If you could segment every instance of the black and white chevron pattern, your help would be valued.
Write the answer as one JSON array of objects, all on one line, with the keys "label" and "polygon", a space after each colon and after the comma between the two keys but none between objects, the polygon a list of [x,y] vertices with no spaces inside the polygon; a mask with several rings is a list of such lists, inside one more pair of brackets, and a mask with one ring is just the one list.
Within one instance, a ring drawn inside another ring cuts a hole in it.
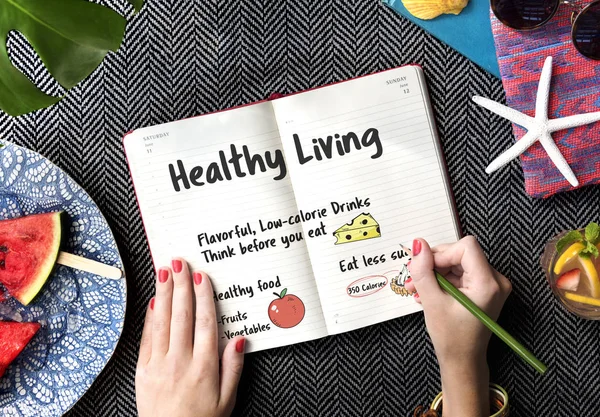
[{"label": "black and white chevron pattern", "polygon": [[[274,92],[289,93],[408,63],[421,63],[426,73],[464,232],[477,236],[494,266],[512,279],[514,289],[500,322],[551,367],[547,375],[541,378],[496,339],[492,340],[489,356],[493,379],[508,389],[514,416],[600,416],[595,399],[600,381],[600,335],[598,322],[583,321],[567,313],[553,298],[543,276],[538,260],[545,242],[557,231],[600,219],[600,187],[586,188],[543,201],[530,199],[524,191],[522,170],[516,161],[490,177],[483,171],[488,161],[512,143],[511,125],[474,105],[469,98],[476,94],[503,100],[502,83],[375,0],[278,0],[192,0],[184,1],[148,0],[142,12],[129,21],[126,38],[118,53],[110,54],[100,67],[56,106],[16,119],[0,116],[0,136],[45,154],[75,178],[90,193],[105,214],[118,240],[127,271],[129,292],[127,316],[123,337],[111,362],[68,416],[122,417],[136,415],[134,380],[135,364],[145,308],[154,290],[152,265],[121,143],[121,136],[129,130],[262,99]],[[420,313],[350,333],[293,346],[248,355],[235,415],[254,416],[409,416],[416,404],[430,402],[440,388],[437,364]],[[19,68],[50,93],[61,92],[21,37],[12,35],[8,46]],[[132,10],[125,0],[100,1],[127,16]]]}]

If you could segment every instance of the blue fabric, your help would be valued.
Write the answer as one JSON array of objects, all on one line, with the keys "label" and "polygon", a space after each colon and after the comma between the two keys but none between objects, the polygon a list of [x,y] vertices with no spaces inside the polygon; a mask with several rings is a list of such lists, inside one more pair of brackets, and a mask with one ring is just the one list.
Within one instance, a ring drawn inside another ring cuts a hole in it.
[{"label": "blue fabric", "polygon": [[431,20],[425,20],[417,19],[409,13],[403,5],[401,0],[382,0],[382,2],[410,20],[453,48],[495,76],[500,79],[500,75],[490,21],[489,0],[471,0],[465,9],[458,15],[443,15]]}]

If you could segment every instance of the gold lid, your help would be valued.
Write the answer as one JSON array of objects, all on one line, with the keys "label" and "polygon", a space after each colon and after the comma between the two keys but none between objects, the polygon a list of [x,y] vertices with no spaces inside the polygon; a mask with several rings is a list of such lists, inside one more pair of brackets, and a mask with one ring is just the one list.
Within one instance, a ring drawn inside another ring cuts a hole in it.
[{"label": "gold lid", "polygon": [[[497,384],[490,384],[490,399],[491,417],[509,417],[509,404],[507,391]],[[442,414],[442,393],[439,393],[433,401],[430,407],[431,410],[435,410],[438,414]]]}]

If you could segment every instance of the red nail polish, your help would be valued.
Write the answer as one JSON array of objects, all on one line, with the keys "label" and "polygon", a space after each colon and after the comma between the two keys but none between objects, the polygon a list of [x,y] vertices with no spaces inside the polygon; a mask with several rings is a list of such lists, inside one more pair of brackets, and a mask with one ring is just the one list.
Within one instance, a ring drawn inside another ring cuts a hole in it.
[{"label": "red nail polish", "polygon": [[420,253],[421,249],[421,243],[419,240],[415,239],[416,240],[413,240],[412,250],[413,256],[417,256]]},{"label": "red nail polish", "polygon": [[405,284],[410,283],[412,281],[412,277],[411,279],[410,277],[406,279]]},{"label": "red nail polish", "polygon": [[173,260],[172,261],[172,267],[174,272],[176,273],[180,273],[182,270],[182,262],[179,260],[175,259]]},{"label": "red nail polish", "polygon": [[407,268],[410,268],[411,262],[411,260],[409,260],[406,265],[407,265]]},{"label": "red nail polish", "polygon": [[245,343],[245,339],[240,339],[236,344],[236,351],[239,353],[243,353],[244,351]]},{"label": "red nail polish", "polygon": [[153,310],[154,310],[155,298],[153,297],[150,302],[150,309]]},{"label": "red nail polish", "polygon": [[413,296],[415,297],[413,298],[419,298],[419,295],[416,291]]},{"label": "red nail polish", "polygon": [[168,270],[163,268],[162,267],[159,271],[159,281],[160,283],[164,283],[168,280],[169,274]]},{"label": "red nail polish", "polygon": [[202,274],[197,272],[194,272],[193,274],[193,278],[194,282],[196,285],[200,285],[202,282]]}]

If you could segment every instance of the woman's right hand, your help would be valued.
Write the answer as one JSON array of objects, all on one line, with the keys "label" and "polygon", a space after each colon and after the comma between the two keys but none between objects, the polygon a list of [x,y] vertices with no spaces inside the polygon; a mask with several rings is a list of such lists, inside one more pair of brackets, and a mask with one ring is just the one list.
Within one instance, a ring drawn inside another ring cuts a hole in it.
[{"label": "woman's right hand", "polygon": [[455,243],[437,246],[431,249],[425,240],[416,238],[413,244],[413,252],[410,266],[411,278],[406,284],[406,288],[410,291],[416,290],[415,299],[423,305],[426,325],[439,361],[444,399],[444,416],[459,416],[463,417],[489,415],[489,401],[488,397],[489,373],[486,361],[486,352],[491,333],[481,322],[440,287],[434,275],[434,269],[445,277],[492,318],[496,320],[511,290],[511,285],[509,280],[490,266],[480,246],[475,238],[468,236]]}]

